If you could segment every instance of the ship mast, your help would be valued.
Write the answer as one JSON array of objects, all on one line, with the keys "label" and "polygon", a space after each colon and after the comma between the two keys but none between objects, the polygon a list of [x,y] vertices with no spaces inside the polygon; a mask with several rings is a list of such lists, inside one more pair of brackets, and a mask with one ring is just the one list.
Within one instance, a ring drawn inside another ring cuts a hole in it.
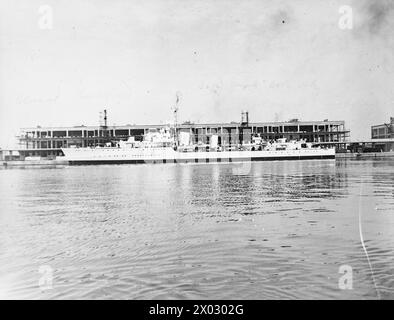
[{"label": "ship mast", "polygon": [[[104,145],[107,141],[108,139],[108,135],[107,116],[107,111],[105,108],[103,112],[104,113],[100,112],[100,121],[99,128],[100,126],[99,135],[99,142],[101,136],[103,139]],[[99,143],[100,145],[100,142]]]},{"label": "ship mast", "polygon": [[174,123],[174,134],[175,144],[177,147],[178,143],[178,134],[177,130],[178,124],[178,113],[179,107],[178,105],[180,100],[180,96],[179,92],[176,93],[176,97],[175,106],[173,107]]}]

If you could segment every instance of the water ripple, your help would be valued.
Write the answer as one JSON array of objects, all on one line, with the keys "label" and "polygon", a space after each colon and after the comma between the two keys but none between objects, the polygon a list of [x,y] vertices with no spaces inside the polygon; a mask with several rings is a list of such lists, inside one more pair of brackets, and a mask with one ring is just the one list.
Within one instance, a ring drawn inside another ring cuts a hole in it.
[{"label": "water ripple", "polygon": [[[53,299],[270,299],[338,299],[375,298],[394,299],[394,166],[391,160],[357,161],[254,162],[246,175],[233,174],[233,164],[109,166],[66,167],[51,169],[0,170],[0,294],[6,298]],[[338,284],[342,275],[338,269],[344,265],[351,266],[353,273],[353,290],[342,290]],[[52,290],[39,287],[40,266],[50,266],[53,273]],[[376,287],[360,240],[358,226],[359,212],[362,218],[363,236],[375,278]]]}]

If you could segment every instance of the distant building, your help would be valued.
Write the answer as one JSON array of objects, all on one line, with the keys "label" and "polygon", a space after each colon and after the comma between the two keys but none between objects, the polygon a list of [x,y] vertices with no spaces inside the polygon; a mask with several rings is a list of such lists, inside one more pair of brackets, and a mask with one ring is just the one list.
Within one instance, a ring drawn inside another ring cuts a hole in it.
[{"label": "distant building", "polygon": [[[349,131],[345,129],[345,121],[301,121],[294,119],[288,122],[259,122],[249,123],[249,116],[247,112],[243,113],[241,122],[198,124],[187,122],[177,125],[177,133],[184,132],[189,132],[193,143],[208,143],[212,135],[217,135],[219,145],[233,145],[249,143],[253,135],[260,135],[263,139],[268,141],[280,138],[286,138],[290,140],[304,139],[309,142],[332,144],[339,148],[345,148],[345,144],[349,135]],[[107,141],[120,140],[126,140],[132,136],[137,140],[142,140],[144,135],[150,130],[157,130],[169,125],[135,125],[113,126],[97,126],[52,127],[22,128],[19,137],[20,151],[22,156],[41,156],[46,157],[62,155],[61,148],[70,146],[83,147],[102,145]]]},{"label": "distant building", "polygon": [[22,159],[19,157],[21,156],[19,150],[6,150],[0,149],[0,161],[7,161],[18,160]]},{"label": "distant building", "polygon": [[379,148],[383,151],[394,151],[394,117],[390,117],[390,121],[391,122],[378,125],[371,126],[371,140],[373,141],[375,140],[380,142],[373,143],[375,147]]},{"label": "distant building", "polygon": [[394,138],[394,117],[390,117],[390,121],[391,122],[378,125],[375,125],[371,127],[371,139],[383,139]]}]

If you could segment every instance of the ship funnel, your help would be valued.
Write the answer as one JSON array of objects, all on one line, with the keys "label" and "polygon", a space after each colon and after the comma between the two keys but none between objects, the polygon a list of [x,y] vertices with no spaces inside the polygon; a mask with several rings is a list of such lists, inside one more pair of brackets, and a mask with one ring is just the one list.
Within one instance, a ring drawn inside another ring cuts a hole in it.
[{"label": "ship funnel", "polygon": [[248,111],[242,111],[241,114],[241,125],[245,125],[248,126],[249,122],[249,116]]}]

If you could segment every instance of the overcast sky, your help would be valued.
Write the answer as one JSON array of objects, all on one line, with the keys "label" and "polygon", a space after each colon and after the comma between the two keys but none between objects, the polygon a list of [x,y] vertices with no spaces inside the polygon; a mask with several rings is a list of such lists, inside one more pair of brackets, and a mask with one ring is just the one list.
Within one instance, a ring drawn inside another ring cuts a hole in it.
[{"label": "overcast sky", "polygon": [[[239,121],[241,109],[249,110],[251,122],[297,119],[306,120],[345,120],[353,139],[370,138],[370,125],[386,122],[394,115],[394,0],[282,0],[145,0],[141,1],[123,0],[0,0],[0,147],[9,147],[20,127],[76,125],[98,125],[100,111],[107,107],[109,114],[109,124],[151,124],[169,122],[172,118],[171,109],[178,91],[181,96],[179,119],[183,121],[206,122]],[[341,17],[338,9],[343,5],[350,5],[353,10],[353,29],[340,29],[338,22]],[[52,29],[42,17],[48,12],[43,5],[48,5],[52,10]]]}]

